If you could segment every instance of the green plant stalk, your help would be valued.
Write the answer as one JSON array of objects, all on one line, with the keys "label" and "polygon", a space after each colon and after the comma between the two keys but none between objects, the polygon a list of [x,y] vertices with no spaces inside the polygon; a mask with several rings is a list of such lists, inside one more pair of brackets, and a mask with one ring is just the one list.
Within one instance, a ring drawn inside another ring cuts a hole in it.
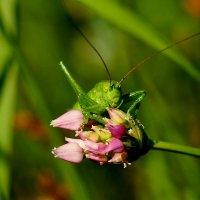
[{"label": "green plant stalk", "polygon": [[200,157],[200,148],[191,147],[189,146],[176,144],[162,141],[150,141],[152,142],[151,149],[156,150],[166,151],[176,153],[183,154],[196,157]]}]

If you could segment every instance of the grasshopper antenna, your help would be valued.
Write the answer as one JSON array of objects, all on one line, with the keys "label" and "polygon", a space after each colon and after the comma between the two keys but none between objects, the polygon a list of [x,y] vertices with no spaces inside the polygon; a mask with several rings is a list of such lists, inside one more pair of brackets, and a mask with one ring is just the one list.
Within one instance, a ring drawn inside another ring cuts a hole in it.
[{"label": "grasshopper antenna", "polygon": [[139,67],[151,59],[161,54],[165,51],[175,46],[176,46],[181,43],[190,39],[199,35],[200,35],[200,32],[196,33],[187,37],[172,44],[162,49],[151,54],[145,58],[141,61],[135,64],[123,77],[118,83],[120,86],[124,80],[134,71]]},{"label": "grasshopper antenna", "polygon": [[111,85],[111,75],[105,62],[99,51],[97,49],[89,40],[86,36],[80,29],[80,28],[76,26],[74,22],[70,19],[70,20],[74,27],[81,35],[89,45],[96,53],[102,62],[106,71],[107,72],[110,83]]}]

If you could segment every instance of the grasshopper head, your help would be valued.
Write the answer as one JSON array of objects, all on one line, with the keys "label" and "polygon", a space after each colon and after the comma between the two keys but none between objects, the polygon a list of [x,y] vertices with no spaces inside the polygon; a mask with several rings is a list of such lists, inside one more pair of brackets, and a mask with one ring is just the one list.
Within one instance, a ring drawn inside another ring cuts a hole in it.
[{"label": "grasshopper head", "polygon": [[105,93],[105,98],[107,99],[105,99],[109,105],[109,107],[113,107],[112,108],[116,107],[120,105],[121,101],[122,94],[121,87],[119,86],[117,81],[111,81],[111,85],[109,80],[109,84],[107,80],[104,84],[104,86],[106,88],[104,88],[106,92]]},{"label": "grasshopper head", "polygon": [[114,108],[120,105],[121,101],[121,98],[122,94],[120,86],[119,86],[117,81],[112,81],[104,80],[106,81],[102,81],[96,84],[94,88],[91,90],[90,90],[88,94],[90,98],[97,102],[99,104],[106,108],[112,107],[113,108]]}]

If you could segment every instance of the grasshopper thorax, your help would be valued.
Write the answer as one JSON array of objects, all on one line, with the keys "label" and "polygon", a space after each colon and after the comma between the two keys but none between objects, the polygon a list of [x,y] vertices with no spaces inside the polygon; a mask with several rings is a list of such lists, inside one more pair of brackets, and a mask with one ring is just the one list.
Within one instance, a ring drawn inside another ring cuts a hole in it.
[{"label": "grasshopper thorax", "polygon": [[118,83],[119,82],[115,81],[103,80],[105,81],[98,82],[93,89],[88,92],[88,96],[93,100],[104,107],[105,108],[111,108],[109,107],[115,108],[119,106],[121,102],[122,92],[121,93],[121,88]]}]

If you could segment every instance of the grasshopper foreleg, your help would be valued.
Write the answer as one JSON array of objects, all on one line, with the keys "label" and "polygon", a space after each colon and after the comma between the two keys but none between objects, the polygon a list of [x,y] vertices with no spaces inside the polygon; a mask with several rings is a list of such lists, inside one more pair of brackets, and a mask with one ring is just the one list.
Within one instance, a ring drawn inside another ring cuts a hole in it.
[{"label": "grasshopper foreleg", "polygon": [[146,94],[145,91],[141,90],[142,91],[138,91],[127,94],[122,96],[123,100],[123,102],[122,106],[125,105],[125,107],[128,103],[129,106],[130,107],[126,108],[128,116],[129,115],[133,115],[133,119],[136,119],[139,109],[140,104]]}]

